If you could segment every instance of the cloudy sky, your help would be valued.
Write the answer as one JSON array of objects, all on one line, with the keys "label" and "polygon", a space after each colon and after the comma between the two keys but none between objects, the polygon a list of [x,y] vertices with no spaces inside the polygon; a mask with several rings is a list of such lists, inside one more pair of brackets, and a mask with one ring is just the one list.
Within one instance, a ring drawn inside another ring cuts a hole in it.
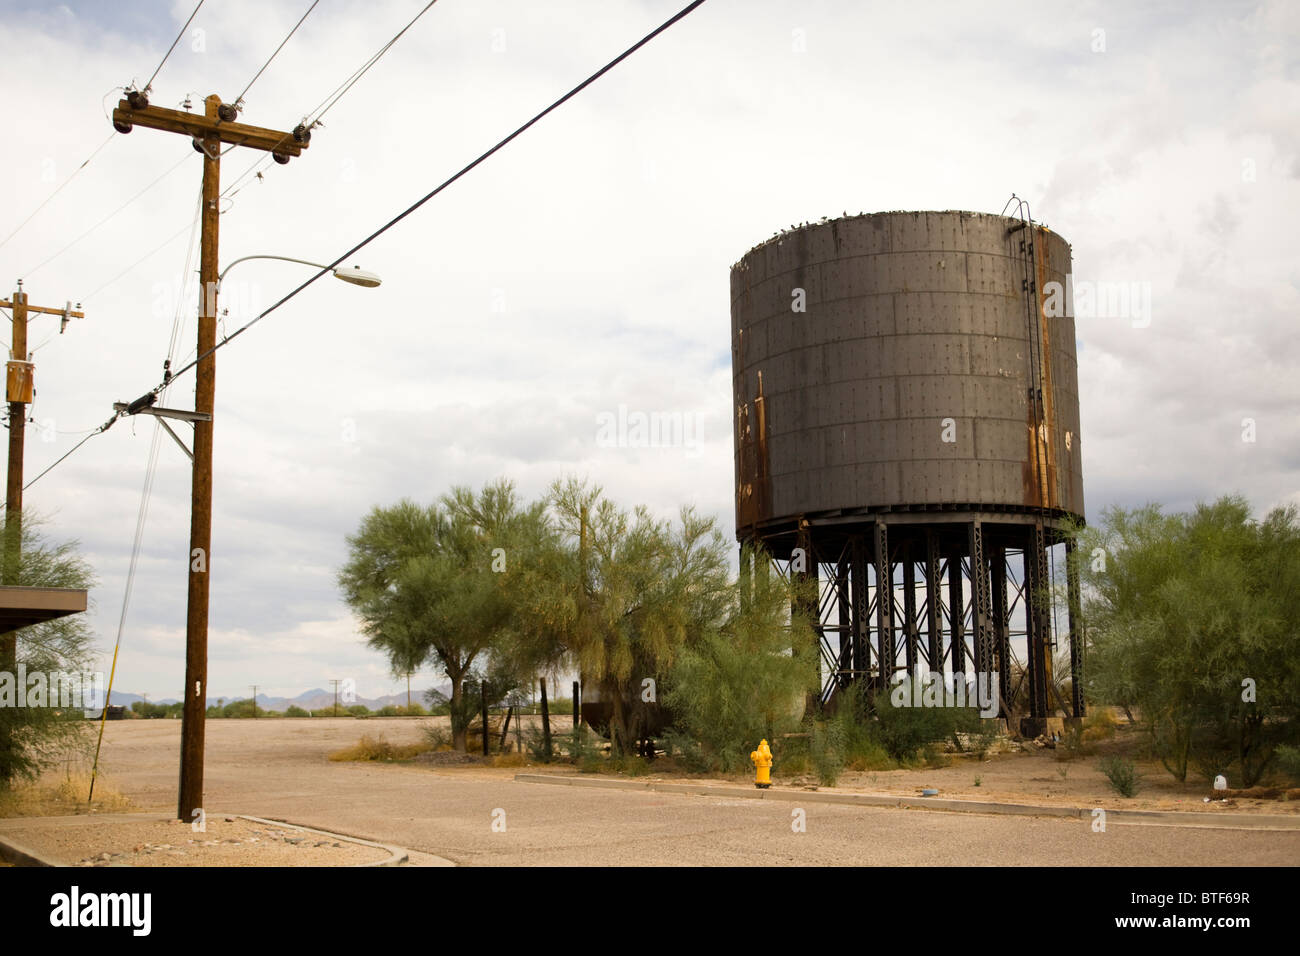
[{"label": "cloudy sky", "polygon": [[[1075,281],[1139,283],[1151,314],[1077,321],[1087,512],[1156,500],[1176,509],[1235,490],[1260,510],[1300,500],[1300,351],[1294,326],[1300,291],[1295,220],[1300,210],[1300,16],[1290,3],[881,3],[712,0],[364,251],[354,261],[384,278],[375,291],[323,279],[218,354],[209,695],[289,694],[351,676],[364,697],[398,690],[382,658],[365,649],[334,584],[348,535],[370,507],[508,475],[531,497],[561,474],[587,475],[619,500],[669,514],[691,501],[733,530],[728,269],[748,248],[790,224],[848,212],[946,208],[998,213],[1013,191],[1073,245]],[[144,85],[194,6],[192,0],[0,4],[8,147],[0,153],[0,289],[21,278],[33,304],[82,303],[87,314],[59,337],[54,317],[32,321],[38,391],[25,461],[29,479],[160,378],[178,308],[184,321],[175,364],[193,354],[196,323],[181,296],[202,166],[186,138],[144,129],[113,137],[106,114],[129,83]],[[678,9],[664,0],[440,0],[329,113],[305,154],[282,167],[242,149],[224,159],[220,262],[260,253],[329,262]],[[40,480],[25,496],[54,538],[77,538],[98,575],[92,618],[104,650],[112,650],[155,424],[123,419]],[[173,698],[182,680],[190,468],[164,436],[115,686]],[[245,123],[291,129],[421,9],[424,0],[323,0],[245,97]],[[156,106],[237,96],[309,5],[308,0],[208,0],[152,85]],[[226,281],[229,332],[312,274],[290,263],[242,263]],[[689,448],[603,447],[596,424],[620,410],[683,415],[693,426]],[[95,156],[18,234],[5,238],[93,152]],[[172,388],[166,404],[191,405],[193,376]]]}]

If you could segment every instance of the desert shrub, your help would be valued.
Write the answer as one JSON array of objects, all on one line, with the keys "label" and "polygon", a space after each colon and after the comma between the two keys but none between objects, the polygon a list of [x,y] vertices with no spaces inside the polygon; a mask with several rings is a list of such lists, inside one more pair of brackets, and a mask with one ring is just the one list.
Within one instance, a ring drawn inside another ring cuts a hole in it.
[{"label": "desert shrub", "polygon": [[310,712],[296,705],[289,705],[286,709],[284,716],[288,717],[299,718],[309,717],[311,716]]},{"label": "desert shrub", "polygon": [[667,755],[677,761],[683,769],[691,773],[707,773],[711,767],[710,757],[698,741],[688,734],[669,728],[664,734],[662,739]]},{"label": "desert shrub", "polygon": [[1096,741],[1113,738],[1117,731],[1117,723],[1111,711],[1107,708],[1099,708],[1085,718],[1083,722],[1083,738],[1087,741]]},{"label": "desert shrub", "polygon": [[1076,723],[1067,723],[1055,752],[1056,759],[1060,761],[1068,761],[1094,753],[1094,748],[1088,737],[1086,728]]},{"label": "desert shrub", "polygon": [[143,718],[153,719],[169,717],[171,708],[170,705],[160,704],[153,704],[143,701],[136,701],[131,704],[130,710],[136,715]]},{"label": "desert shrub", "polygon": [[1281,745],[1277,748],[1276,757],[1279,771],[1293,780],[1300,781],[1300,747],[1287,745]]},{"label": "desert shrub", "polygon": [[556,734],[552,733],[551,752],[547,753],[545,742],[545,737],[542,727],[538,725],[528,724],[523,729],[523,741],[525,750],[531,759],[542,762],[551,762],[559,751],[559,742]]},{"label": "desert shrub", "polygon": [[1120,795],[1126,798],[1131,798],[1136,794],[1139,788],[1139,776],[1135,762],[1115,755],[1104,757],[1099,763],[1099,768],[1107,778],[1112,789]]},{"label": "desert shrub", "polygon": [[985,719],[981,718],[979,731],[970,736],[970,750],[982,761],[987,758],[994,745],[1002,735],[1001,727],[997,719]]},{"label": "desert shrub", "polygon": [[[235,701],[225,705],[223,709],[222,716],[228,718],[252,718],[254,715],[254,703],[251,699]],[[259,709],[257,714],[260,716],[265,712]]]},{"label": "desert shrub", "polygon": [[329,759],[334,762],[355,761],[383,761],[408,760],[430,749],[428,742],[403,745],[394,745],[382,736],[374,737],[364,734],[358,743],[330,754]]},{"label": "desert shrub", "polygon": [[[953,738],[957,732],[974,732],[980,729],[979,711],[972,707],[952,707],[955,697],[941,685],[928,691],[944,705],[908,706],[896,705],[894,698],[903,696],[890,691],[879,691],[874,700],[879,742],[890,757],[901,762],[912,760],[926,745]],[[913,685],[911,699],[915,703],[922,699],[919,681]]]},{"label": "desert shrub", "polygon": [[587,728],[585,724],[581,724],[576,728],[565,735],[558,735],[556,739],[560,742],[565,752],[572,761],[580,763],[590,757],[600,755],[600,743],[595,734]]},{"label": "desert shrub", "polygon": [[874,734],[866,733],[852,737],[846,745],[845,754],[845,769],[853,771],[888,770],[895,769],[897,765]]},{"label": "desert shrub", "polygon": [[838,698],[833,720],[838,726],[836,733],[839,740],[844,769],[858,771],[895,769],[896,764],[882,744],[877,724],[870,713],[865,698],[857,694],[846,694]]},{"label": "desert shrub", "polygon": [[1211,784],[1217,776],[1222,775],[1226,777],[1237,758],[1234,739],[1223,724],[1212,724],[1194,727],[1189,755],[1189,763],[1199,777]]},{"label": "desert shrub", "polygon": [[773,753],[772,776],[799,777],[812,773],[813,766],[810,755],[811,734],[799,734],[779,738],[769,743]]},{"label": "desert shrub", "polygon": [[651,763],[645,758],[635,755],[626,755],[619,757],[613,757],[606,762],[605,770],[635,777],[650,773],[652,769]]},{"label": "desert shrub", "polygon": [[831,787],[835,786],[844,767],[846,736],[843,719],[832,719],[824,721],[815,721],[811,724],[809,754],[813,769],[821,785]]},{"label": "desert shrub", "polygon": [[929,768],[944,768],[952,765],[952,758],[945,753],[941,745],[932,742],[924,746],[919,753],[919,760],[922,767]]},{"label": "desert shrub", "polygon": [[100,774],[95,779],[93,802],[88,803],[90,788],[90,773],[80,769],[54,781],[47,777],[35,780],[26,779],[16,782],[12,787],[0,789],[0,818],[17,817],[77,815],[96,812],[135,810],[130,800]]},{"label": "desert shrub", "polygon": [[441,726],[435,725],[425,728],[424,733],[425,741],[431,751],[440,752],[453,750],[451,729]]}]

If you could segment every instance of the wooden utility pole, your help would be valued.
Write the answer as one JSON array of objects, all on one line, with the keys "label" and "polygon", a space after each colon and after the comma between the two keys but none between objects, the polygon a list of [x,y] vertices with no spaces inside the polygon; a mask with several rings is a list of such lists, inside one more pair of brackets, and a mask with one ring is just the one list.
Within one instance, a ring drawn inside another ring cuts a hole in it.
[{"label": "wooden utility pole", "polygon": [[[29,313],[56,315],[62,318],[61,332],[70,318],[84,318],[84,312],[72,310],[71,301],[63,309],[30,305],[19,279],[18,288],[10,300],[0,300],[0,307],[12,309],[12,334],[10,358],[7,364],[7,400],[9,404],[9,438],[3,574],[0,583],[11,585],[19,583],[18,573],[21,556],[21,518],[23,503],[24,445],[27,408],[34,398],[34,368],[27,350],[27,323]],[[17,634],[12,631],[0,636],[0,670],[12,671],[16,664]]]},{"label": "wooden utility pole", "polygon": [[[231,144],[267,151],[282,165],[307,147],[311,132],[301,125],[290,133],[236,123],[237,109],[214,94],[206,97],[204,115],[152,106],[142,92],[131,91],[112,113],[114,129],[128,134],[135,125],[190,136],[196,149],[203,154],[200,271],[202,293],[198,326],[198,362],[194,412],[211,417],[215,402],[215,355],[217,324],[218,240],[221,154],[224,145]],[[211,419],[194,421],[191,522],[186,631],[186,663],[177,818],[187,822],[202,807],[204,758],[210,551],[211,544],[213,423]]]},{"label": "wooden utility pole", "polygon": [[341,682],[340,679],[330,679],[333,686],[334,693],[333,716],[338,717],[338,686]]},{"label": "wooden utility pole", "polygon": [[255,719],[257,716],[257,705],[256,701],[257,691],[258,685],[249,685],[253,691],[253,718]]}]

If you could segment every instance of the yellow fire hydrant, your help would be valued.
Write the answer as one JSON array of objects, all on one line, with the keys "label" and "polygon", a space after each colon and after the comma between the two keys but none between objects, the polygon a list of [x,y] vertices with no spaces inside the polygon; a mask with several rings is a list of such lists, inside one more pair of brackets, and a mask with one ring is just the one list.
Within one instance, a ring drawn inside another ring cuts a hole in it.
[{"label": "yellow fire hydrant", "polygon": [[751,761],[755,764],[756,770],[755,787],[762,789],[770,788],[770,771],[773,761],[772,754],[767,741],[763,738],[756,751],[751,752]]}]

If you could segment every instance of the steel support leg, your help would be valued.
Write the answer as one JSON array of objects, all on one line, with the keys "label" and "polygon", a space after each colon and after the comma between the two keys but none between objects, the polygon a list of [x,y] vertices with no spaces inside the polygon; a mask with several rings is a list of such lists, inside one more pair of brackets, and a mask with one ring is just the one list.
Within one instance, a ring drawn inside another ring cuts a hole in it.
[{"label": "steel support leg", "polygon": [[1040,523],[1028,531],[1025,557],[1027,616],[1028,671],[1027,680],[1029,695],[1029,718],[1032,725],[1025,728],[1024,733],[1041,734],[1044,730],[1048,707],[1046,656],[1048,652],[1049,630],[1047,583],[1047,557],[1044,528]]},{"label": "steel support leg", "polygon": [[909,676],[916,677],[918,666],[918,627],[915,588],[915,564],[912,558],[910,542],[901,546],[901,557],[903,565],[903,608],[906,649],[906,663]]},{"label": "steel support leg", "polygon": [[926,549],[925,582],[927,598],[928,664],[931,672],[941,672],[943,667],[941,639],[942,603],[940,564],[940,559],[937,536],[934,532],[926,529]]},{"label": "steel support leg", "polygon": [[837,564],[835,582],[839,630],[837,665],[839,672],[836,676],[836,687],[842,691],[848,684],[850,676],[847,672],[852,670],[852,612],[849,588],[849,562],[842,558]]},{"label": "steel support leg", "polygon": [[949,657],[953,674],[965,671],[964,622],[965,600],[963,590],[963,576],[960,552],[954,551],[949,554],[948,563],[950,645]]},{"label": "steel support leg", "polygon": [[1066,543],[1068,585],[1068,603],[1072,696],[1072,710],[1074,718],[1083,718],[1086,714],[1086,706],[1083,694],[1083,651],[1084,639],[1082,621],[1079,568],[1075,541],[1067,538]]},{"label": "steel support leg", "polygon": [[856,690],[860,694],[866,694],[869,683],[870,659],[868,635],[868,610],[869,606],[867,542],[862,535],[855,535],[850,542],[850,585],[852,608],[851,620],[853,677]]},{"label": "steel support leg", "polygon": [[994,635],[991,623],[989,568],[986,563],[982,522],[975,520],[968,525],[968,548],[970,556],[972,599],[972,627],[974,666],[975,674],[985,674],[994,670]]},{"label": "steel support leg", "polygon": [[[817,661],[821,661],[821,644],[823,636],[819,610],[819,585],[818,564],[809,530],[804,526],[798,530],[796,547],[799,551],[792,556],[791,571],[799,590],[792,605],[792,614],[808,621],[813,630],[813,648]],[[820,689],[813,689],[808,692],[805,703],[805,715],[813,715],[820,710]]]},{"label": "steel support leg", "polygon": [[996,665],[999,677],[999,717],[1010,718],[1003,705],[1011,691],[1010,650],[1010,630],[1008,609],[1006,553],[1004,548],[996,547],[990,551],[991,576],[990,580],[992,621],[994,631],[996,652]]},{"label": "steel support leg", "polygon": [[893,627],[893,599],[892,566],[889,553],[887,527],[883,522],[876,521],[873,538],[873,558],[875,571],[877,624],[879,655],[879,668],[877,678],[877,687],[882,690],[889,688],[896,665],[896,651]]}]

